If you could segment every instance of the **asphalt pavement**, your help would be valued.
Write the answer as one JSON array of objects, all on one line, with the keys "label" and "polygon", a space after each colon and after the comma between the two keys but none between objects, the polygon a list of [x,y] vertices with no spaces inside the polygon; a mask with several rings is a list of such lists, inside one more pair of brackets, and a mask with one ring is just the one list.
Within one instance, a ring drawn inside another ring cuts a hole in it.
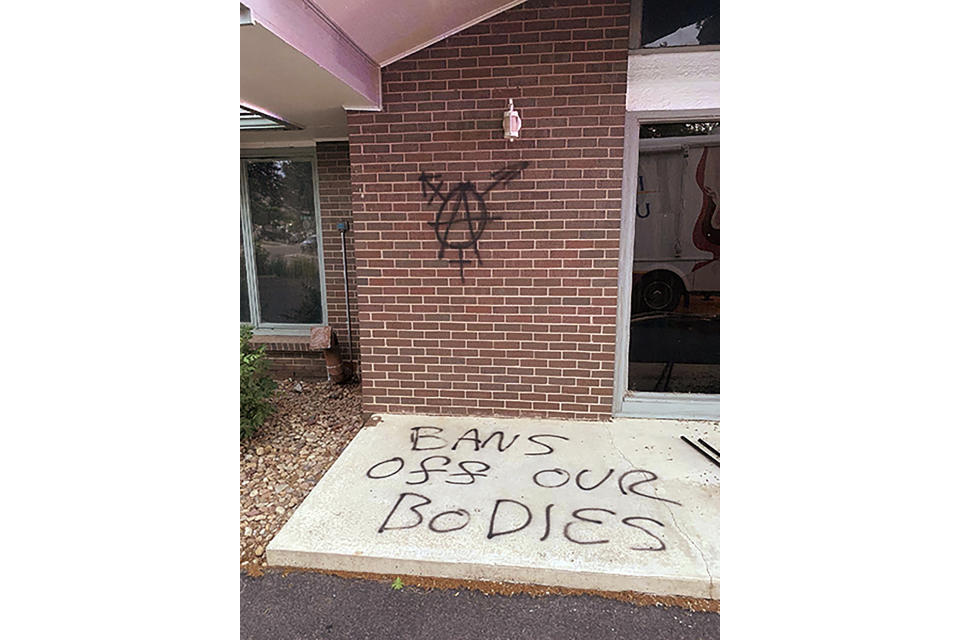
[{"label": "asphalt pavement", "polygon": [[550,639],[705,640],[719,638],[719,613],[692,612],[679,607],[639,606],[591,595],[564,596],[486,595],[478,591],[441,589],[426,590],[408,586],[396,591],[386,583],[306,572],[292,573],[284,577],[281,573],[273,571],[258,578],[241,574],[241,639],[246,640],[325,640],[331,639],[370,640]]}]

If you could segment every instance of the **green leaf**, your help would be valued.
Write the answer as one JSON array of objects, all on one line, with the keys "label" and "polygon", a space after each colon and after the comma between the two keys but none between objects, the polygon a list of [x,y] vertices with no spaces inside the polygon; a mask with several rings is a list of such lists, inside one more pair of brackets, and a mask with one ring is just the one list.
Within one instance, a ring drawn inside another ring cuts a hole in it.
[{"label": "green leaf", "polygon": [[240,414],[241,432],[241,439],[253,436],[257,430],[276,409],[272,401],[277,384],[267,373],[269,360],[265,355],[265,347],[251,349],[248,342],[253,333],[249,326],[241,326]]}]

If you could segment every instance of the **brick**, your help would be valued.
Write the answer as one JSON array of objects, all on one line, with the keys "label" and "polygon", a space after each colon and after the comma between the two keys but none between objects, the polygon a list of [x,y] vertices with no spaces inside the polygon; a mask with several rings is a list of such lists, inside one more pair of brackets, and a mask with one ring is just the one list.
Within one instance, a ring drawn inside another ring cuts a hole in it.
[{"label": "brick", "polygon": [[[519,5],[382,69],[384,112],[347,112],[351,159],[345,174],[353,185],[336,196],[351,199],[355,226],[348,252],[355,267],[358,353],[362,353],[364,411],[555,417],[593,420],[609,418],[612,399],[623,138],[630,0],[540,0]],[[472,248],[464,250],[464,282],[460,278],[457,249],[446,248],[442,257],[434,226],[440,201],[426,202],[418,178],[422,172],[441,175],[443,195],[461,181],[472,181],[480,193],[491,183],[491,173],[521,160],[529,164],[517,178],[488,192],[483,201],[495,219],[488,222],[477,244],[482,266]],[[503,141],[500,121],[508,98],[513,98],[524,122],[520,140]],[[334,275],[327,265],[329,290]]]}]

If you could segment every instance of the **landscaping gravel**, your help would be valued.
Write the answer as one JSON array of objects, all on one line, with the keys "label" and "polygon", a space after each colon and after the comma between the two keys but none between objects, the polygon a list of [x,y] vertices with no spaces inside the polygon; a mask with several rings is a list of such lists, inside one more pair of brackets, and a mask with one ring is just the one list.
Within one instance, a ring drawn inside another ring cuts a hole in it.
[{"label": "landscaping gravel", "polygon": [[241,442],[240,451],[241,477],[240,489],[241,511],[240,527],[241,545],[241,569],[258,576],[266,565],[264,552],[267,545],[362,426],[360,384],[338,385],[330,382],[298,381],[288,379],[279,382],[275,396],[277,411],[252,438]]}]

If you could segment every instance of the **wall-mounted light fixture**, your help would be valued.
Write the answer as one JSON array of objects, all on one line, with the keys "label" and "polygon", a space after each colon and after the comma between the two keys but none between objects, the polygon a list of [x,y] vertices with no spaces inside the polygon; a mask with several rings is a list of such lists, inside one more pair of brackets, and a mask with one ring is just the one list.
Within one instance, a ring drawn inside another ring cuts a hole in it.
[{"label": "wall-mounted light fixture", "polygon": [[510,98],[509,103],[508,110],[504,112],[503,118],[504,138],[508,140],[513,140],[519,138],[519,133],[521,126],[521,120],[518,112],[514,109],[513,100]]}]

